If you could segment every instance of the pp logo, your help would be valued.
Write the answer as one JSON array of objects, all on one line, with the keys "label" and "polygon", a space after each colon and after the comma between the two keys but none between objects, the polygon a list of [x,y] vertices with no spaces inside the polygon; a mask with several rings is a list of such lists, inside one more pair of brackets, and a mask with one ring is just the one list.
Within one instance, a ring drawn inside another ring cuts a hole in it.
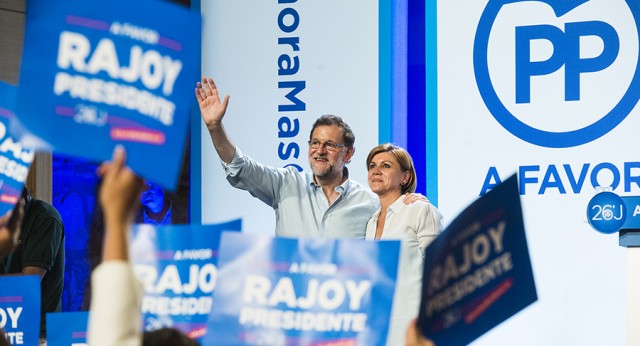
[{"label": "pp logo", "polygon": [[640,3],[635,0],[490,0],[481,15],[475,38],[473,59],[476,80],[481,96],[492,115],[505,129],[522,140],[544,147],[563,148],[585,144],[603,136],[620,124],[630,113],[640,97]]},{"label": "pp logo", "polygon": [[624,201],[615,193],[606,191],[596,194],[590,201],[587,208],[587,216],[589,224],[596,230],[602,233],[609,234],[618,232],[625,222],[626,220],[626,209]]}]

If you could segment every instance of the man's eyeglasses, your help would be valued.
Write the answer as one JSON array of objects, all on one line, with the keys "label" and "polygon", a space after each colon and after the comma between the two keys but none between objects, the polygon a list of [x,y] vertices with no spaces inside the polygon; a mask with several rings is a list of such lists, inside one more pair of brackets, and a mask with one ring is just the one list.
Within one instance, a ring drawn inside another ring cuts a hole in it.
[{"label": "man's eyeglasses", "polygon": [[330,151],[334,152],[339,150],[344,147],[345,147],[345,144],[340,144],[329,141],[325,142],[323,142],[316,140],[310,140],[312,141],[308,141],[309,147],[312,149],[318,149],[322,146],[323,147],[328,151]]}]

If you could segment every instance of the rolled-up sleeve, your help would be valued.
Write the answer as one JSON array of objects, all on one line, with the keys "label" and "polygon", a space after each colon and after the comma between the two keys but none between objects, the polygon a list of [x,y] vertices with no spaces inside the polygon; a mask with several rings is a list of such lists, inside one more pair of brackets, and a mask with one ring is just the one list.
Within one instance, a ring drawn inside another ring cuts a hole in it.
[{"label": "rolled-up sleeve", "polygon": [[243,154],[241,150],[236,147],[234,157],[230,163],[225,163],[221,161],[228,181],[233,187],[247,191],[271,207],[275,207],[280,196],[280,189],[285,185],[284,181],[297,172],[294,168],[275,168],[264,165]]},{"label": "rolled-up sleeve", "polygon": [[238,175],[244,164],[243,156],[244,156],[240,149],[236,147],[235,150],[234,155],[230,163],[226,163],[221,160],[222,167],[225,171],[227,177],[234,177]]}]

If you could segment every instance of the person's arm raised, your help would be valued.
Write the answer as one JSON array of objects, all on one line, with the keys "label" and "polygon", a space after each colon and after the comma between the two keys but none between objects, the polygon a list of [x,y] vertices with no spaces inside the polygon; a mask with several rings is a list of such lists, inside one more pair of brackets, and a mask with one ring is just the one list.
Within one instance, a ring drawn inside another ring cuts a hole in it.
[{"label": "person's arm raised", "polygon": [[128,241],[127,234],[129,226],[132,221],[139,199],[138,197],[144,188],[143,180],[125,166],[126,158],[126,153],[122,147],[117,147],[114,151],[112,162],[102,164],[98,169],[98,173],[103,179],[99,195],[101,206],[104,212],[106,229],[104,242],[103,261],[116,260],[121,260],[128,261]]},{"label": "person's arm raised", "polygon": [[128,230],[137,206],[140,202],[138,197],[143,187],[143,180],[126,167],[126,153],[122,147],[117,147],[114,152],[112,161],[103,163],[97,170],[102,179],[99,195],[100,204],[104,212],[105,222],[105,231],[103,261],[92,273],[91,311],[89,318],[87,338],[88,344],[95,346],[142,346],[142,331],[140,305],[142,293],[129,260],[128,247]]},{"label": "person's arm raised", "polygon": [[221,102],[217,87],[213,79],[209,77],[203,77],[202,82],[198,82],[195,91],[196,98],[200,109],[202,118],[208,130],[215,148],[222,161],[226,163],[230,163],[234,157],[235,151],[235,146],[228,136],[222,123],[229,101],[229,96],[225,96],[224,101]]}]

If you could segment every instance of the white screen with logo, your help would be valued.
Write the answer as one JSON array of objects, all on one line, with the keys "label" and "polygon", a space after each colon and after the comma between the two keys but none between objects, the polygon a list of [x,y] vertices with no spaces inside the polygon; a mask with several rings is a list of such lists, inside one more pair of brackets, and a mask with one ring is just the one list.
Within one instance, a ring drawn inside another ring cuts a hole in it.
[{"label": "white screen with logo", "polygon": [[639,143],[640,115],[636,106],[638,95],[638,18],[624,1],[599,0],[589,1],[516,1],[501,6],[502,1],[438,1],[438,182],[439,208],[447,220],[501,179],[505,179],[516,171],[519,175],[527,236],[538,293],[538,301],[476,341],[475,345],[623,345],[626,333],[626,250],[618,245],[618,236],[598,233],[587,223],[587,206],[598,185],[611,186],[618,195],[639,195],[640,168],[636,151]]}]

